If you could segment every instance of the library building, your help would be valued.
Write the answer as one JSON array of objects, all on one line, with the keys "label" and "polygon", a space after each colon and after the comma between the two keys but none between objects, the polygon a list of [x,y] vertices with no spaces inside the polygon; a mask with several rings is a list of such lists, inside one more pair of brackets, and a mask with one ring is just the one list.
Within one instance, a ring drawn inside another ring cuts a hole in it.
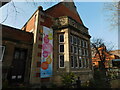
[{"label": "library building", "polygon": [[92,64],[91,53],[90,40],[91,36],[89,34],[88,29],[83,23],[77,11],[77,9],[74,3],[75,2],[61,2],[45,10],[43,10],[42,6],[39,6],[38,8],[31,17],[21,29],[17,29],[13,27],[5,26],[7,25],[2,25],[2,46],[0,46],[2,49],[2,54],[0,57],[0,59],[2,63],[2,74],[3,84],[6,80],[10,83],[18,83],[34,85],[48,85],[51,83],[59,85],[61,85],[61,75],[65,73],[69,73],[71,72],[75,74],[76,76],[80,77],[82,83],[83,83],[93,78]]}]

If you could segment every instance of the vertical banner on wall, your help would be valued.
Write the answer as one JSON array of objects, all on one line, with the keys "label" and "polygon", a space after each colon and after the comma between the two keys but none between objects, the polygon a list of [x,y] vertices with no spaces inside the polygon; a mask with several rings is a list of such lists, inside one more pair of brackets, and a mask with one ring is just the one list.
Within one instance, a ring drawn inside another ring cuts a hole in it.
[{"label": "vertical banner on wall", "polygon": [[41,78],[45,78],[53,76],[52,75],[52,68],[53,54],[53,30],[49,28],[45,27],[43,27],[43,31],[42,46],[42,51],[41,55],[42,53],[41,58],[41,67],[40,69],[41,75],[40,74]]}]

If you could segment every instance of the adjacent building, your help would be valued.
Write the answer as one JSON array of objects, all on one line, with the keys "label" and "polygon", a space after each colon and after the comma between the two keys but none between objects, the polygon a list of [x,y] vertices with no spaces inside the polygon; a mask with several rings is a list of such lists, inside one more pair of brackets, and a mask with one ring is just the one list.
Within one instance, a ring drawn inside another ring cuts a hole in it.
[{"label": "adjacent building", "polygon": [[[105,68],[108,69],[113,67],[112,60],[117,59],[119,59],[120,58],[116,53],[116,55],[112,53],[114,51],[108,51],[110,52],[105,51],[104,54],[102,54],[103,52],[102,53],[103,47],[101,47],[98,49],[100,53],[100,55],[105,55]],[[96,52],[93,48],[92,50],[92,63],[94,68],[99,68],[100,67],[100,63],[101,61],[99,56],[97,52],[96,54]],[[117,51],[117,50],[116,49],[116,51]]]},{"label": "adjacent building", "polygon": [[29,80],[31,65],[32,52],[33,38],[33,34],[28,32],[22,31],[22,30],[7,26],[3,25],[1,25],[2,27],[2,46],[0,45],[2,51],[0,61],[1,59],[2,65],[2,76],[3,84],[7,79],[8,81],[8,82],[12,84],[13,83],[23,83],[23,82],[28,84]]}]

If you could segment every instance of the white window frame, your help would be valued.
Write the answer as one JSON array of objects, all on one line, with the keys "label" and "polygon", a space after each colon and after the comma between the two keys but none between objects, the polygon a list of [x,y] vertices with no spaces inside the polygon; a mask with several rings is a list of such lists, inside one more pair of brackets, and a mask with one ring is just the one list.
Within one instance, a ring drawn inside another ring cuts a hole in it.
[{"label": "white window frame", "polygon": [[[5,50],[5,46],[3,46],[0,45],[1,50],[1,54],[0,61],[4,60],[3,59],[4,54]],[[2,46],[3,48],[3,49],[2,51]]]},{"label": "white window frame", "polygon": [[[64,43],[65,42],[64,35],[65,34],[59,34],[59,43]],[[60,42],[60,36],[63,35],[63,37],[64,41],[62,42]]]},{"label": "white window frame", "polygon": [[64,44],[59,44],[59,53],[63,53],[65,52],[60,52],[60,46],[63,45],[64,47]]},{"label": "white window frame", "polygon": [[[73,67],[70,68],[74,68],[74,56],[72,54],[71,57],[73,57]],[[71,62],[72,62],[72,61],[71,60]]]},{"label": "white window frame", "polygon": [[[62,55],[59,55],[59,68],[66,68],[65,67],[65,56],[64,59],[64,66],[62,67],[60,65],[60,56]],[[63,54],[62,54],[63,56],[65,55]]]}]

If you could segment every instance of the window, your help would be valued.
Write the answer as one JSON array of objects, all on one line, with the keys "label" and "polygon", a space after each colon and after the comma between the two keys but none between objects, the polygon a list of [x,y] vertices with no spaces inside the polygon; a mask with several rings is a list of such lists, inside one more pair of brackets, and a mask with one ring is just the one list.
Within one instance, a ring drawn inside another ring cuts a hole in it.
[{"label": "window", "polygon": [[75,67],[74,66],[74,59],[72,55],[71,57],[71,68]]},{"label": "window", "polygon": [[86,59],[86,68],[88,68],[89,62],[88,64],[88,59],[86,57],[85,61]]},{"label": "window", "polygon": [[79,57],[79,65],[80,69],[82,66],[82,59],[83,58]]},{"label": "window", "polygon": [[26,56],[24,51],[22,51],[20,55],[20,59],[25,59]]},{"label": "window", "polygon": [[0,61],[2,61],[4,55],[5,47],[6,46],[0,46],[0,50],[1,52],[0,57]]},{"label": "window", "polygon": [[83,47],[83,40],[81,40],[81,47]]},{"label": "window", "polygon": [[12,76],[12,79],[15,79],[16,77],[17,76]]},{"label": "window", "polygon": [[17,78],[20,79],[22,78],[22,75],[18,75]]},{"label": "window", "polygon": [[80,47],[80,40],[81,39],[77,38],[77,43]]},{"label": "window", "polygon": [[77,39],[74,35],[73,40],[74,44],[78,45],[77,44]]},{"label": "window", "polygon": [[78,67],[78,60],[77,56],[74,56],[74,61],[75,67]]},{"label": "window", "polygon": [[59,42],[64,42],[64,34],[60,34],[59,37]]},{"label": "window", "polygon": [[88,42],[84,41],[84,47],[88,48],[87,47],[87,43]]},{"label": "window", "polygon": [[59,46],[59,52],[64,52],[64,46],[65,45],[61,44]]},{"label": "window", "polygon": [[64,55],[59,55],[59,67],[64,67]]},{"label": "window", "polygon": [[82,49],[82,56],[84,56],[84,49]]},{"label": "window", "polygon": [[74,53],[77,54],[78,52],[77,53],[77,48],[78,47],[74,46]]},{"label": "window", "polygon": [[82,58],[83,67],[85,67],[85,58]]},{"label": "window", "polygon": [[16,49],[14,59],[19,59],[20,52],[17,50]]},{"label": "window", "polygon": [[88,51],[89,50],[85,49],[85,56],[88,56]]}]

